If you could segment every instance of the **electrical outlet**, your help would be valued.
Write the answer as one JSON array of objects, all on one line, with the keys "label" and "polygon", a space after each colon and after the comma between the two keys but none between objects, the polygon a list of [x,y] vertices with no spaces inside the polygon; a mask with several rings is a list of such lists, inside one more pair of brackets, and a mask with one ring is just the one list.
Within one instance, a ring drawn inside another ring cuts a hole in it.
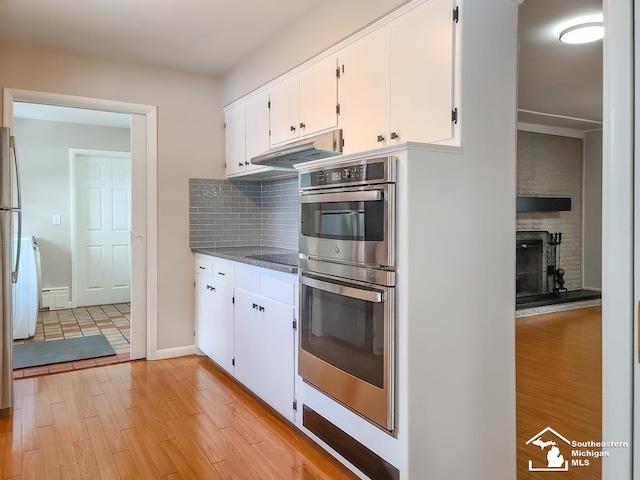
[{"label": "electrical outlet", "polygon": [[52,216],[52,221],[53,225],[61,225],[61,216],[56,214]]}]

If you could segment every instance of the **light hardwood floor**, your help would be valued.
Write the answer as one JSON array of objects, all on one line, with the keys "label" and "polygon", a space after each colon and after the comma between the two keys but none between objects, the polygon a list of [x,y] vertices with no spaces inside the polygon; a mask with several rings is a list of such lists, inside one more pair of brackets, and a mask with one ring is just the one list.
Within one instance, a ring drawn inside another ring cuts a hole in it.
[{"label": "light hardwood floor", "polygon": [[[558,447],[569,464],[569,472],[528,472],[528,460],[544,462],[545,458],[541,448],[525,443],[538,432],[547,427],[551,427],[570,441],[602,441],[601,410],[602,375],[601,328],[601,307],[587,308],[517,319],[516,328],[516,348],[517,454],[518,480],[533,480],[555,478],[566,480],[599,480],[601,476],[601,461],[590,458],[588,467],[571,467],[571,448],[559,440]],[[546,441],[555,439],[542,437]]]},{"label": "light hardwood floor", "polygon": [[216,479],[314,479],[335,480],[356,478],[329,455],[289,428],[267,408],[217,369],[207,358],[191,356],[153,362],[139,361],[14,381],[15,407],[11,418],[0,420],[0,469],[3,479],[165,479],[169,480]]}]

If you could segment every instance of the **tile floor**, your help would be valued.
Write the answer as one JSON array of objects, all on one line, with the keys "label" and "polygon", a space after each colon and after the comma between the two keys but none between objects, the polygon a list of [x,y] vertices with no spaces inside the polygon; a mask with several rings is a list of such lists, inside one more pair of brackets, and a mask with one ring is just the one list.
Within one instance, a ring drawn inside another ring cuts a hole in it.
[{"label": "tile floor", "polygon": [[35,343],[102,334],[106,337],[115,352],[113,356],[62,363],[23,369],[14,370],[14,378],[20,378],[79,369],[99,365],[129,361],[130,339],[130,303],[83,307],[74,309],[56,310],[43,310],[39,312],[35,335],[27,340],[16,340],[13,344]]}]

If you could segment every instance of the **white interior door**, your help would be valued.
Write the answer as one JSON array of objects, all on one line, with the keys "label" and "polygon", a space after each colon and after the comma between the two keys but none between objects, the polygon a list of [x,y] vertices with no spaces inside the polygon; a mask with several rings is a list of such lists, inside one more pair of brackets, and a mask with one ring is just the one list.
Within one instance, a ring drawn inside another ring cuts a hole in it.
[{"label": "white interior door", "polygon": [[74,246],[72,254],[74,265],[74,273],[72,297],[74,305],[79,306],[129,302],[131,297],[131,159],[129,153],[113,152],[105,152],[98,154],[76,154],[72,167],[72,201]]}]

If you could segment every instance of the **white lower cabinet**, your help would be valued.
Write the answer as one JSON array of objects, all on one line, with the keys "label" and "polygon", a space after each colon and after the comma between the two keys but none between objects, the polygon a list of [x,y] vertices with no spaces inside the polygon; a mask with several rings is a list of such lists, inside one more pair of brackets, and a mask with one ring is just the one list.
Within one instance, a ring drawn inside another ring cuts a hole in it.
[{"label": "white lower cabinet", "polygon": [[215,266],[210,270],[212,275],[219,271],[225,271],[225,282],[201,273],[203,265],[208,265],[198,253],[196,261],[196,344],[199,350],[210,358],[287,419],[294,421],[294,401],[296,332],[294,328],[295,314],[295,276],[288,274],[281,274],[260,268],[247,270],[246,265],[228,261],[222,262],[215,261]]},{"label": "white lower cabinet", "polygon": [[233,373],[234,341],[234,312],[233,305],[234,289],[232,285],[217,281],[203,275],[196,275],[196,303],[197,307],[196,314],[196,344],[199,350],[208,356],[229,373]]}]

